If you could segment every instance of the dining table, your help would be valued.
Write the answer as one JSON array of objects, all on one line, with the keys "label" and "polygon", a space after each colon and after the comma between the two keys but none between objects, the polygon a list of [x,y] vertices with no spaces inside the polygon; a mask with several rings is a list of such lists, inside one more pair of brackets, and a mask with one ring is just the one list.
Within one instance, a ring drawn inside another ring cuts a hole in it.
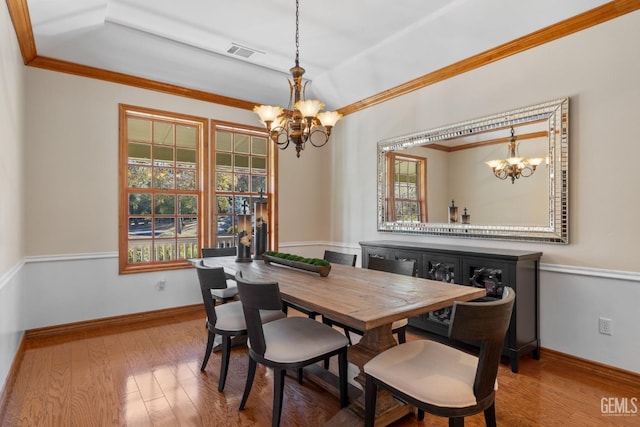
[{"label": "dining table", "polygon": [[[351,405],[343,409],[324,425],[362,425],[364,410],[364,374],[363,367],[371,358],[398,344],[392,334],[391,326],[394,321],[408,318],[453,305],[454,301],[470,301],[485,296],[485,289],[378,271],[336,264],[332,264],[329,273],[325,278],[316,273],[260,260],[249,262],[236,262],[236,257],[216,257],[190,260],[194,264],[200,262],[209,267],[222,267],[229,275],[241,271],[244,277],[254,281],[277,282],[283,301],[314,311],[333,321],[363,332],[362,338],[348,349],[348,362],[359,370],[354,379],[360,387],[350,388]],[[387,392],[380,389],[376,407],[376,424],[386,425],[412,412],[414,408],[397,401]],[[327,370],[313,368],[317,382],[337,394]]]}]

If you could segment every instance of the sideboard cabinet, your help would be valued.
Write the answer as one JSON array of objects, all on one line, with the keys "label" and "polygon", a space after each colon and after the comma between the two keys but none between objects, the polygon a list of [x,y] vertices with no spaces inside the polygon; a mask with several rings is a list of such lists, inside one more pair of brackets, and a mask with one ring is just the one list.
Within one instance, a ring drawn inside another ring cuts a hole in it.
[{"label": "sideboard cabinet", "polygon": [[[417,275],[420,277],[463,285],[485,287],[487,295],[483,300],[499,299],[504,285],[515,289],[516,299],[509,328],[506,336],[503,354],[509,357],[512,371],[517,373],[519,356],[530,354],[539,360],[539,263],[542,252],[431,244],[422,244],[394,241],[361,241],[363,268],[368,268],[369,257],[380,257],[390,259],[406,259],[415,260],[417,264]],[[409,318],[409,325],[442,336],[448,336],[450,308],[440,310]]]}]

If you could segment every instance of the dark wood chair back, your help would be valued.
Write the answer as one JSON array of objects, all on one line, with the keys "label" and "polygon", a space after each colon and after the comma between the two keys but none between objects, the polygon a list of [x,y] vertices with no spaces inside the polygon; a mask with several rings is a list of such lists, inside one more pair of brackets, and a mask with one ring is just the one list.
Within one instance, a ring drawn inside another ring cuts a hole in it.
[{"label": "dark wood chair back", "polygon": [[323,259],[331,263],[339,264],[344,265],[348,265],[354,267],[356,264],[357,255],[348,254],[334,251],[325,250],[324,253]]},{"label": "dark wood chair back", "polygon": [[416,260],[394,259],[388,259],[370,256],[368,262],[368,269],[383,271],[398,274],[410,276],[415,276],[417,272]]},{"label": "dark wood chair back", "polygon": [[474,392],[478,402],[493,393],[506,333],[510,323],[515,297],[515,292],[512,288],[504,287],[502,298],[487,302],[455,302],[452,310],[451,321],[449,328],[449,338],[453,340],[466,341],[480,341],[480,350],[478,366],[474,383]]},{"label": "dark wood chair back", "polygon": [[223,289],[227,287],[226,278],[223,268],[213,268],[205,266],[201,261],[196,267],[204,304],[207,316],[207,320],[211,325],[215,325],[217,321],[217,318],[215,310],[215,300],[211,293],[211,289]]},{"label": "dark wood chair back", "polygon": [[251,350],[263,357],[266,350],[266,345],[263,330],[263,326],[260,315],[260,310],[281,310],[282,304],[278,282],[255,282],[244,278],[241,271],[238,271],[235,277],[244,313],[248,336],[251,344]]},{"label": "dark wood chair back", "polygon": [[237,254],[237,247],[226,247],[222,248],[201,248],[201,257],[206,258],[210,257],[233,256]]}]

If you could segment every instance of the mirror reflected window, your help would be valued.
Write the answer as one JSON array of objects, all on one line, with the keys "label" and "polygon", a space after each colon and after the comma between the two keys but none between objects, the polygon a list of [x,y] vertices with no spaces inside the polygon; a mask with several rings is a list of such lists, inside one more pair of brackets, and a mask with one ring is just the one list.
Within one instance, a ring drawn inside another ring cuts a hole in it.
[{"label": "mirror reflected window", "polygon": [[409,222],[418,223],[427,221],[426,188],[426,158],[400,154],[389,151],[387,165],[392,169],[387,173],[394,178],[392,182],[390,179],[390,186],[387,192],[388,195],[387,202],[389,217],[398,222]]}]

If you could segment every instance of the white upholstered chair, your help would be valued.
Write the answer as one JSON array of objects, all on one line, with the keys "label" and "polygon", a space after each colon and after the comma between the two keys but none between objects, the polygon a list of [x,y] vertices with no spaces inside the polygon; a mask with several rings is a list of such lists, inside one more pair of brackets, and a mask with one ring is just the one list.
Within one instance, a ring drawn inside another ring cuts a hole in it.
[{"label": "white upholstered chair", "polygon": [[[213,268],[197,265],[196,267],[205,309],[207,316],[206,325],[208,332],[208,338],[204,357],[200,370],[204,372],[213,349],[216,335],[222,336],[221,361],[218,390],[223,391],[225,385],[230,355],[232,337],[247,336],[247,330],[241,303],[236,301],[216,306],[216,302],[211,292],[226,287],[226,277],[222,268]],[[278,311],[265,311],[261,313],[261,319],[265,322],[284,317],[284,313]]]},{"label": "white upholstered chair", "polygon": [[272,427],[278,427],[281,418],[285,375],[287,368],[300,372],[304,367],[337,355],[339,372],[340,406],[345,408],[348,404],[347,383],[347,355],[348,341],[344,335],[330,327],[307,317],[295,316],[280,319],[264,324],[260,321],[260,312],[264,310],[273,310],[281,308],[282,304],[278,284],[274,282],[257,282],[248,280],[238,271],[236,278],[248,331],[249,365],[246,385],[240,406],[241,411],[245,406],[251,390],[258,363],[273,369],[274,390],[272,420]]},{"label": "white upholstered chair", "polygon": [[[212,289],[211,292],[214,298],[222,303],[232,300],[236,297],[238,293],[236,283],[232,276],[227,274],[226,287],[219,289]],[[227,256],[235,256],[237,253],[237,247],[226,247],[222,248],[201,248],[201,255],[203,258]],[[201,265],[205,265],[204,261],[201,261]]]},{"label": "white upholstered chair", "polygon": [[464,426],[464,417],[484,412],[486,425],[495,427],[495,395],[497,388],[497,374],[502,352],[505,335],[509,325],[516,292],[505,286],[502,298],[489,302],[454,302],[448,336],[453,340],[472,341],[480,343],[479,357],[475,356],[438,342],[426,340],[413,341],[390,348],[372,359],[364,365],[365,379],[365,427],[373,427],[375,418],[377,388],[382,387],[398,398],[418,408],[418,418],[423,420],[425,411],[435,415],[449,418],[449,426]]}]

